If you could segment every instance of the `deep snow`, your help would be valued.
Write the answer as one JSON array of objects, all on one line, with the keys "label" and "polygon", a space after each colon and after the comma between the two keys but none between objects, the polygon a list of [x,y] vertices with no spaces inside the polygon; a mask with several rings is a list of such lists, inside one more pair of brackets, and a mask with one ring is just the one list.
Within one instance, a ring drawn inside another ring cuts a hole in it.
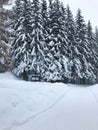
[{"label": "deep snow", "polygon": [[7,72],[8,73],[0,74],[0,130],[98,130],[98,85],[95,85],[90,87],[71,85],[66,85],[62,83],[39,83],[27,82],[16,79],[11,73]]}]

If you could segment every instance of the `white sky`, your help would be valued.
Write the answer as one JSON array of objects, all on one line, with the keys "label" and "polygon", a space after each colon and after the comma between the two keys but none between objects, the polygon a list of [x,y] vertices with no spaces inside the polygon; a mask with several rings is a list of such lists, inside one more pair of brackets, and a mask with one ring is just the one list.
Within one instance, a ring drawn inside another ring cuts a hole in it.
[{"label": "white sky", "polygon": [[98,0],[62,0],[66,8],[67,3],[69,5],[72,11],[74,16],[76,16],[77,9],[80,8],[82,10],[82,14],[84,17],[87,23],[88,20],[90,20],[93,26],[93,28],[96,26],[98,26]]},{"label": "white sky", "polygon": [[[89,19],[90,20],[93,26],[94,29],[96,25],[97,27],[98,25],[98,15],[97,17],[98,11],[98,0],[61,0],[64,4],[66,8],[66,5],[69,5],[72,11],[74,16],[76,16],[77,10],[79,7],[82,11],[82,16],[83,14],[85,21],[86,19],[86,23]],[[16,0],[10,0],[11,4]]]}]

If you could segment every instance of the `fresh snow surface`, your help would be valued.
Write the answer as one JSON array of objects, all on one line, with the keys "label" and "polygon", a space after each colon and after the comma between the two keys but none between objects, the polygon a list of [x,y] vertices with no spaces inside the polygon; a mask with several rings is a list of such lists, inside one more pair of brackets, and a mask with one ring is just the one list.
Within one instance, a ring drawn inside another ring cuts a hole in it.
[{"label": "fresh snow surface", "polygon": [[8,73],[0,74],[0,130],[98,130],[98,85],[95,85],[90,87],[71,85],[66,85],[62,83],[41,83],[27,82],[16,79],[10,72],[6,72]]}]

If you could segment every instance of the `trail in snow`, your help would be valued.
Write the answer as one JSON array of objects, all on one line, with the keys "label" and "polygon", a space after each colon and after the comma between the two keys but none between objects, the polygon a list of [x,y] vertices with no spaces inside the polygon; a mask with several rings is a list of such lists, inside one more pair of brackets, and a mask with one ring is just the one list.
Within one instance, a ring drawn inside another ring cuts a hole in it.
[{"label": "trail in snow", "polygon": [[66,92],[63,93],[65,94],[63,94],[51,105],[47,108],[33,115],[32,115],[23,121],[21,122],[17,122],[13,123],[10,127],[3,129],[6,130],[12,130],[17,127],[19,127],[29,122],[29,121],[34,119],[38,116],[48,111],[53,108],[56,104],[62,100],[70,90],[69,88]]}]

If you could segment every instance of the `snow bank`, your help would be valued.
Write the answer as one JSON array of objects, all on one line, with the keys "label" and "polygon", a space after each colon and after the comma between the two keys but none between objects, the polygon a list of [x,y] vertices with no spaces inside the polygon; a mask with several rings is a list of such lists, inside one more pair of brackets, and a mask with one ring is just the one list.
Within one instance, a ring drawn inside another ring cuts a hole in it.
[{"label": "snow bank", "polygon": [[16,79],[15,78],[15,77],[8,72],[4,74],[0,74],[0,130],[98,130],[98,85],[93,86],[89,87],[81,87],[77,86],[77,87],[71,85],[67,85],[60,83],[50,84],[52,83],[39,83],[27,82]]}]

